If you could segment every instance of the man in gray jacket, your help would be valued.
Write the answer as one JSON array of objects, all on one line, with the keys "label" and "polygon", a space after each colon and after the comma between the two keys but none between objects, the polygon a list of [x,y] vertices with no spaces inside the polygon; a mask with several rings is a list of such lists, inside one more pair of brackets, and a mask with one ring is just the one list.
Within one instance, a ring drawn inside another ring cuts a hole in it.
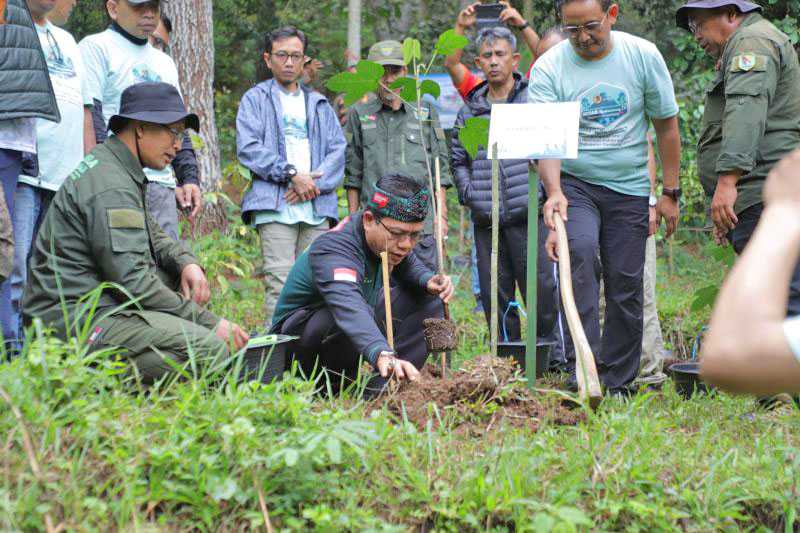
[{"label": "man in gray jacket", "polygon": [[[24,0],[0,0],[0,85],[3,95],[0,101],[0,181],[9,218],[13,220],[15,191],[22,166],[23,154],[36,154],[36,117],[58,122],[60,117],[48,73],[48,69],[30,13]],[[0,324],[2,328],[2,339],[16,338],[9,319],[11,315],[10,284],[6,281],[0,285]],[[2,240],[0,244],[0,256],[8,257],[9,240]],[[35,157],[29,159],[35,167]],[[0,354],[3,345],[0,341]]]},{"label": "man in gray jacket", "polygon": [[260,83],[244,94],[237,116],[237,153],[240,163],[251,171],[252,183],[244,197],[242,209],[244,221],[257,228],[261,239],[266,290],[265,306],[266,324],[270,324],[277,301],[289,272],[297,257],[339,217],[336,190],[343,181],[346,142],[335,112],[323,96],[300,84],[307,42],[305,34],[294,27],[284,27],[267,34],[263,58],[274,78]]}]

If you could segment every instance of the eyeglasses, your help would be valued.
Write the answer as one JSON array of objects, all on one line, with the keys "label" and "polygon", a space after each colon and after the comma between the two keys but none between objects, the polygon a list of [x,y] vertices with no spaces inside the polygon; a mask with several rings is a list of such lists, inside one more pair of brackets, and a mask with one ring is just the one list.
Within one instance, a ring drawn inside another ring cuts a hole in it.
[{"label": "eyeglasses", "polygon": [[701,30],[704,23],[704,21],[698,21],[695,19],[689,19],[688,23],[688,27],[690,31],[693,35],[697,35],[698,31],[700,31]]},{"label": "eyeglasses", "polygon": [[185,130],[178,129],[176,128],[172,128],[166,125],[161,125],[161,127],[169,132],[172,136],[173,142],[177,141],[183,138],[185,134]]},{"label": "eyeglasses", "polygon": [[54,36],[48,28],[46,31],[46,38],[54,58],[58,64],[64,64],[64,58],[57,41]]},{"label": "eyeglasses", "polygon": [[603,18],[599,21],[595,21],[589,22],[583,25],[572,25],[562,26],[561,28],[564,33],[568,34],[572,37],[579,35],[582,31],[586,31],[588,33],[592,33],[598,30],[604,23],[608,16],[608,12],[606,12]]},{"label": "eyeglasses", "polygon": [[282,51],[281,51],[270,54],[277,59],[281,63],[286,63],[289,58],[291,58],[293,63],[297,64],[301,62],[305,58],[304,54],[296,53],[289,53]]},{"label": "eyeglasses", "polygon": [[419,241],[422,235],[422,231],[409,232],[399,231],[399,230],[387,227],[380,219],[378,221],[386,230],[389,234],[391,240],[398,242],[408,238],[413,242]]}]

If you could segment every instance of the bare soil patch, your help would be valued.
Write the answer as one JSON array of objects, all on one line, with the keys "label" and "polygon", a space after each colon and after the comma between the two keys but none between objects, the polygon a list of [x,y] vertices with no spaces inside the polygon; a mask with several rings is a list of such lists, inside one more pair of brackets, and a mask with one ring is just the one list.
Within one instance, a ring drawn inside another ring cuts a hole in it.
[{"label": "bare soil patch", "polygon": [[474,436],[480,436],[497,430],[502,427],[525,427],[535,432],[543,423],[562,425],[576,425],[586,417],[582,411],[570,409],[560,397],[530,390],[526,387],[519,369],[513,360],[485,355],[466,362],[458,371],[449,371],[443,379],[438,365],[429,364],[423,369],[421,379],[414,383],[406,383],[393,390],[388,391],[371,403],[375,407],[386,406],[390,412],[400,419],[405,418],[422,430],[430,419],[436,427],[444,424],[463,434]]}]

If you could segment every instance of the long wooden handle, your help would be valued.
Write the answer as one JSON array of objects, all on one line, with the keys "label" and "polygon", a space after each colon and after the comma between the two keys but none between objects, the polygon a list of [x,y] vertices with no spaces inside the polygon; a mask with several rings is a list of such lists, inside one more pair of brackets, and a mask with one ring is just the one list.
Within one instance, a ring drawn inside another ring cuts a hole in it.
[{"label": "long wooden handle", "polygon": [[443,236],[442,219],[441,215],[442,211],[443,200],[441,193],[441,185],[440,162],[438,156],[435,160],[435,186],[434,197],[436,200],[435,219],[436,241],[438,261],[439,268],[438,271],[440,274],[444,272],[444,251]]},{"label": "long wooden handle", "polygon": [[386,320],[386,328],[387,338],[390,348],[394,349],[393,324],[392,318],[391,301],[389,278],[389,269],[387,252],[383,250],[380,254],[382,264],[383,286],[385,308]]},{"label": "long wooden handle", "polygon": [[602,400],[602,392],[594,356],[584,330],[575,302],[572,283],[570,258],[566,228],[559,214],[555,214],[555,222],[557,237],[557,247],[559,262],[559,274],[562,302],[576,353],[576,374],[580,397],[588,401],[593,408]]}]

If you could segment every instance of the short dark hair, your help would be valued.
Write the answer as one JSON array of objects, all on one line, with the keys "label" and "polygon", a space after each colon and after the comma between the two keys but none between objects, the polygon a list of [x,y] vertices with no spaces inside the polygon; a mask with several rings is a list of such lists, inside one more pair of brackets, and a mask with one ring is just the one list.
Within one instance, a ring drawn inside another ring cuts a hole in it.
[{"label": "short dark hair", "polygon": [[171,34],[173,30],[173,27],[171,19],[164,13],[162,11],[161,16],[161,21],[163,24],[168,34]]},{"label": "short dark hair", "polygon": [[265,37],[264,49],[266,53],[271,53],[272,51],[273,44],[278,41],[294,37],[298,38],[301,42],[303,47],[304,54],[308,46],[307,38],[304,32],[292,26],[284,26],[268,33]]},{"label": "short dark hair", "polygon": [[517,41],[515,36],[508,28],[501,26],[493,26],[491,27],[483,28],[478,33],[476,39],[476,47],[480,50],[485,43],[490,45],[499,40],[506,40],[515,52],[517,49]]},{"label": "short dark hair", "polygon": [[[556,0],[556,12],[560,15],[562,10],[564,6],[577,0]],[[599,3],[603,11],[607,11],[611,6],[613,2],[612,0],[594,0]]]}]

